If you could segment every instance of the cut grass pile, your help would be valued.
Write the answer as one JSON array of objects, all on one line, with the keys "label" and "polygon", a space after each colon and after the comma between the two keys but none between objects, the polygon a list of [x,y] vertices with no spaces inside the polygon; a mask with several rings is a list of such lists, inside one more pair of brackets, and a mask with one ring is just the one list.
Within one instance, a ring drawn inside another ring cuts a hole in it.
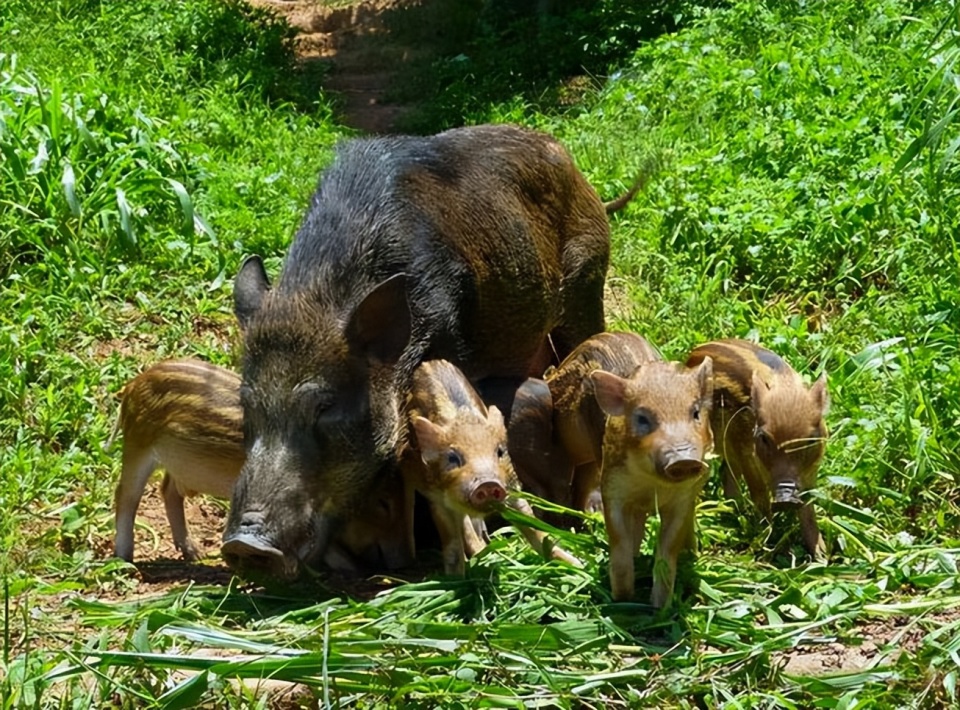
[{"label": "cut grass pile", "polygon": [[[589,518],[584,533],[556,533],[586,564],[584,571],[542,562],[511,532],[499,533],[462,580],[437,577],[343,591],[326,577],[280,591],[197,584],[151,591],[130,566],[108,558],[118,454],[101,449],[117,414],[113,393],[146,364],[167,356],[194,355],[225,365],[237,364],[230,282],[244,253],[263,253],[274,274],[339,130],[322,95],[295,71],[286,28],[240,3],[215,0],[43,3],[9,0],[0,9],[0,248],[0,549],[4,612],[0,705],[6,707],[163,707],[336,704],[433,706],[926,707],[956,703],[960,608],[957,529],[960,468],[960,276],[956,62],[960,12],[953,4],[889,0],[789,3],[747,1],[697,10],[684,29],[643,44],[595,96],[561,112],[535,111],[529,97],[479,107],[466,79],[448,85],[444,103],[471,107],[465,120],[510,120],[547,129],[562,138],[604,197],[618,194],[653,154],[665,163],[658,177],[615,222],[609,303],[614,327],[635,329],[678,360],[696,343],[718,337],[758,337],[811,379],[829,373],[831,436],[816,498],[831,557],[824,565],[807,561],[789,515],[764,524],[749,507],[722,501],[712,481],[698,514],[701,557],[683,566],[673,609],[657,615],[646,603],[652,578],[649,541],[638,567],[638,603],[611,602],[602,522]],[[233,680],[298,683],[297,694],[282,701],[269,690]]]}]

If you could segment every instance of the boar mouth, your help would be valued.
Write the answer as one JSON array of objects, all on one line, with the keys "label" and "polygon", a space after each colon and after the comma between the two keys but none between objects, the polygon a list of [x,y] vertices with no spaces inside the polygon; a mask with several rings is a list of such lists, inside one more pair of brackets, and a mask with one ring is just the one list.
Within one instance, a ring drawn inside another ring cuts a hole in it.
[{"label": "boar mouth", "polygon": [[245,511],[241,517],[239,524],[232,530],[225,531],[221,548],[221,553],[225,562],[240,575],[249,578],[274,578],[284,580],[292,580],[299,575],[301,563],[307,559],[306,555],[314,546],[310,544],[313,540],[312,529],[306,531],[306,541],[293,553],[284,550],[266,528],[263,514],[257,511]]},{"label": "boar mouth", "polygon": [[248,533],[239,533],[224,540],[221,549],[222,556],[229,566],[245,576],[252,575],[263,575],[288,580],[296,578],[300,569],[297,558],[286,555],[263,537]]}]

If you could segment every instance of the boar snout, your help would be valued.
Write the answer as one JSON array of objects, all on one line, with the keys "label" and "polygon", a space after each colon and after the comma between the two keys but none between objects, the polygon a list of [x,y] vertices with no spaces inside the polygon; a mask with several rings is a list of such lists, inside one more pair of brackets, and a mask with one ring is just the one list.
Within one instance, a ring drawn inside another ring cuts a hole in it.
[{"label": "boar snout", "polygon": [[483,509],[492,504],[504,502],[507,496],[507,490],[500,481],[492,480],[478,482],[473,486],[470,492],[469,497],[470,504],[476,508]]},{"label": "boar snout", "polygon": [[241,514],[239,523],[234,530],[231,525],[226,532],[221,547],[222,557],[232,569],[263,574],[274,577],[293,578],[298,574],[298,561],[285,555],[271,540],[264,530],[264,513],[248,511]]},{"label": "boar snout", "polygon": [[782,481],[777,484],[773,493],[773,505],[774,509],[790,509],[795,508],[801,505],[802,501],[799,494],[799,489],[796,481]]}]

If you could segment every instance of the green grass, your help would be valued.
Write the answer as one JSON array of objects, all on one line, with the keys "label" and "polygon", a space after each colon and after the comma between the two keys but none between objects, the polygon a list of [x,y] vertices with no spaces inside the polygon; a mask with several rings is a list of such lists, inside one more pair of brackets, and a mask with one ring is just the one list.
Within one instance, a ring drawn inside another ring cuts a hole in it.
[{"label": "green grass", "polygon": [[[640,43],[650,32],[607,24],[613,4],[582,20],[598,59],[620,58],[601,88],[572,106],[558,105],[566,77],[543,73],[517,84],[509,51],[482,81],[460,73],[447,83],[419,124],[432,130],[456,121],[510,120],[550,130],[562,139],[602,196],[613,197],[655,156],[664,164],[656,180],[613,222],[612,326],[637,330],[677,360],[698,342],[718,337],[759,337],[809,378],[829,374],[831,434],[816,499],[831,556],[825,565],[806,560],[790,517],[765,524],[750,509],[722,500],[713,480],[699,509],[700,557],[683,565],[673,610],[659,614],[645,604],[653,576],[649,542],[638,566],[638,603],[611,602],[603,522],[592,518],[582,534],[559,533],[564,544],[587,562],[584,571],[542,562],[510,532],[499,534],[461,580],[433,576],[368,596],[347,594],[320,577],[281,594],[243,586],[191,585],[143,597],[132,567],[107,558],[118,455],[102,448],[116,417],[115,392],[148,362],[192,354],[228,366],[238,361],[230,282],[244,254],[262,253],[275,272],[333,142],[343,136],[321,91],[293,68],[288,29],[240,3],[208,0],[31,3],[11,0],[0,9],[0,350],[0,569],[4,607],[0,707],[270,707],[269,692],[231,681],[269,679],[301,684],[300,705],[451,707],[945,707],[957,704],[960,540],[960,275],[956,61],[960,12],[954,4],[893,1],[686,3],[680,31]],[[787,671],[784,664],[801,650],[852,651],[876,644],[877,665],[823,673]]]}]

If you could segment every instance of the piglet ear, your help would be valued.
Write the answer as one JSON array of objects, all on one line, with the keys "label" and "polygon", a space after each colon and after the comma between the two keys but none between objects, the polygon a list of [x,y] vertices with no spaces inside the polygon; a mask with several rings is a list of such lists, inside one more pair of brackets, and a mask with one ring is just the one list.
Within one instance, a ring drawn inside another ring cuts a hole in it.
[{"label": "piglet ear", "polygon": [[397,274],[378,284],[362,299],[348,319],[345,331],[345,336],[352,350],[380,364],[392,365],[397,362],[410,340],[411,330],[411,316],[408,300],[408,280],[406,274]]},{"label": "piglet ear", "polygon": [[809,391],[812,398],[821,412],[821,416],[826,414],[830,405],[830,399],[827,387],[826,373],[823,373],[819,379],[812,385]]},{"label": "piglet ear", "polygon": [[418,449],[424,462],[429,464],[439,459],[441,449],[443,445],[441,428],[428,419],[420,416],[413,418],[412,423],[417,442]]},{"label": "piglet ear", "polygon": [[755,411],[759,409],[760,403],[765,395],[770,389],[769,385],[754,371],[752,375],[752,382],[751,397],[752,405]]},{"label": "piglet ear", "polygon": [[705,402],[712,402],[714,388],[713,365],[712,357],[707,356],[702,361],[695,371],[701,394],[701,399]]},{"label": "piglet ear", "polygon": [[504,418],[499,408],[494,405],[488,406],[487,415],[487,420],[490,425],[506,433],[506,427]]},{"label": "piglet ear", "polygon": [[262,261],[259,256],[254,255],[247,258],[241,266],[234,283],[234,308],[241,330],[245,330],[256,312],[260,309],[264,297],[270,289],[269,281]]},{"label": "piglet ear", "polygon": [[623,416],[626,408],[626,389],[628,381],[613,374],[602,370],[594,370],[589,376],[593,384],[595,397],[602,410],[610,416]]}]

